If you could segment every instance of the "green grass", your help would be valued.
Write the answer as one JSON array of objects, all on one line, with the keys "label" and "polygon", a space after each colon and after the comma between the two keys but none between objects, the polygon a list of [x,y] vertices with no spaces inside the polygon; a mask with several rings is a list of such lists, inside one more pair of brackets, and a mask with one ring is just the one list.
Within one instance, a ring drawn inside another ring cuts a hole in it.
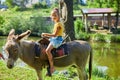
[{"label": "green grass", "polygon": [[4,62],[0,61],[0,80],[35,80],[37,76],[36,75],[36,74],[34,70],[30,68],[25,68],[27,67],[23,68],[25,67],[19,67],[17,66],[12,69],[8,69],[6,66],[6,64]]},{"label": "green grass", "polygon": [[[0,61],[0,80],[36,80],[37,76],[35,71],[33,71],[35,70],[27,66],[23,67],[21,67],[17,65],[12,69],[8,69],[6,66],[6,63],[2,61]],[[70,69],[67,69],[69,74],[68,75],[60,74],[57,70],[56,74],[55,74],[51,77],[46,77],[45,75],[46,71],[44,68],[43,72],[43,76],[44,80],[67,80],[71,79],[74,80],[78,80],[78,78],[76,74],[75,73],[76,71],[77,70],[72,67],[68,68]],[[92,80],[118,80],[116,79],[111,79],[105,75],[103,75],[105,74],[94,67],[93,70],[92,76]]]},{"label": "green grass", "polygon": [[[26,66],[25,67],[21,67],[17,65],[12,69],[8,69],[6,66],[6,63],[2,61],[0,61],[0,80],[36,80],[37,76],[35,70],[30,67]],[[54,74],[51,79],[51,77],[46,77],[45,75],[46,71],[47,70],[43,69],[43,76],[44,80],[64,80],[69,79],[62,74]],[[74,80],[77,80],[77,77],[74,77]]]}]

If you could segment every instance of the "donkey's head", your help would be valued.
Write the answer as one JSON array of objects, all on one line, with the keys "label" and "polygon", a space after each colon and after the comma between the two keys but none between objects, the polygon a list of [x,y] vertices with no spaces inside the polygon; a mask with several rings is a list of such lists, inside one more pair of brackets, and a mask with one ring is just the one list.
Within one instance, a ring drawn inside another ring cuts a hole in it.
[{"label": "donkey's head", "polygon": [[14,67],[14,62],[18,59],[20,51],[19,47],[19,43],[21,39],[22,39],[26,36],[27,36],[32,32],[29,30],[19,35],[15,35],[15,31],[16,30],[12,29],[9,34],[7,38],[7,41],[4,47],[4,50],[7,55],[8,55],[7,58],[7,67],[11,69],[12,68]]}]

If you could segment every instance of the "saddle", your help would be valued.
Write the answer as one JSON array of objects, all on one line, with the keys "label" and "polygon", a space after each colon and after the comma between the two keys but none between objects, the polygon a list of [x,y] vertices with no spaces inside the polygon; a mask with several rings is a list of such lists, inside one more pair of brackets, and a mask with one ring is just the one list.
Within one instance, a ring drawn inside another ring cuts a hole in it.
[{"label": "saddle", "polygon": [[[65,43],[63,44],[57,48],[52,49],[51,52],[54,59],[56,59],[64,57],[68,55],[69,54],[68,45]],[[47,38],[43,38],[41,39],[36,43],[34,49],[35,47],[35,54],[38,59],[40,56],[41,50],[39,45],[41,45],[48,46],[50,42]],[[52,74],[50,72],[50,65],[48,62],[47,70],[47,74],[48,76],[52,76]]]},{"label": "saddle", "polygon": [[[66,43],[63,44],[57,48],[52,49],[51,52],[53,56],[54,59],[61,58],[67,56],[69,53],[68,47]],[[36,43],[34,49],[35,47],[35,53],[36,57],[39,57],[41,52],[39,51],[41,51],[39,45],[40,44],[47,46],[48,46],[50,41],[46,38],[43,38],[41,39]]]}]

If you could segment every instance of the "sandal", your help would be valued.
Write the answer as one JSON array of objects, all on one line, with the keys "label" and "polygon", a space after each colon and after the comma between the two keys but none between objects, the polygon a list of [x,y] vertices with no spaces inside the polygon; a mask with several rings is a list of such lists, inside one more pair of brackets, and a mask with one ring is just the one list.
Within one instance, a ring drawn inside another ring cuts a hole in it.
[{"label": "sandal", "polygon": [[50,71],[50,65],[49,67],[48,65],[47,70],[46,76],[47,76],[51,77],[52,75]]},{"label": "sandal", "polygon": [[46,76],[52,77],[51,76],[53,75],[51,74],[55,72],[54,67],[53,68],[47,67],[47,71]]}]

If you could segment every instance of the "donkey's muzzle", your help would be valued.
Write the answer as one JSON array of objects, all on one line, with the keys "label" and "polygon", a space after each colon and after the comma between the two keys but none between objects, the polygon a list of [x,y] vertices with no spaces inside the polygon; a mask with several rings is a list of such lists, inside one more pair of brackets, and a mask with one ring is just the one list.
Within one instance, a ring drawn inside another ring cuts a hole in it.
[{"label": "donkey's muzzle", "polygon": [[8,68],[11,69],[14,67],[14,66],[10,64],[11,65],[7,65]]}]

